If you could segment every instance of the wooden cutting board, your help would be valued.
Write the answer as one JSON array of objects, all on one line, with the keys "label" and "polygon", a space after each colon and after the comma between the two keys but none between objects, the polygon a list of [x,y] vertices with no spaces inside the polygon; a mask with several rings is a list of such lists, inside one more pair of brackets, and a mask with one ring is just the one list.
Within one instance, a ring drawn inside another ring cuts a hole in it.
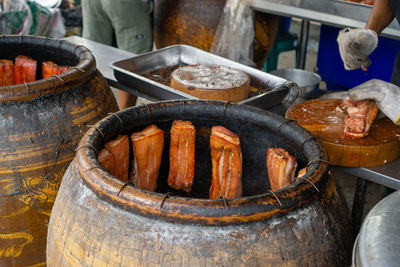
[{"label": "wooden cutting board", "polygon": [[321,99],[314,99],[294,105],[286,112],[286,118],[295,121],[301,126],[314,134],[323,146],[328,154],[331,164],[340,166],[353,167],[368,167],[380,165],[390,162],[396,159],[400,156],[400,127],[395,125],[389,118],[376,119],[370,129],[368,136],[360,139],[354,139],[344,135],[344,122],[345,114],[337,110],[342,100],[332,99],[323,100]]}]

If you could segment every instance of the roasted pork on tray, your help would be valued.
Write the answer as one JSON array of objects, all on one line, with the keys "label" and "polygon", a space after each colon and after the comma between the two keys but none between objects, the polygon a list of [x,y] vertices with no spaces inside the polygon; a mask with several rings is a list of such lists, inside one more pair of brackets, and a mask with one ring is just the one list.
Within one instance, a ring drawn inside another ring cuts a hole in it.
[{"label": "roasted pork on tray", "polygon": [[175,120],[171,128],[170,151],[169,155],[170,159],[170,166],[168,180],[168,185],[176,189],[181,189],[190,193],[193,182],[194,177],[195,159],[195,128],[190,121]]},{"label": "roasted pork on tray", "polygon": [[242,182],[241,178],[242,174],[242,156],[239,137],[234,133],[222,126],[213,126],[211,131],[210,142],[212,166],[212,179],[209,197],[210,199],[227,198],[237,198],[242,196]]},{"label": "roasted pork on tray", "polygon": [[297,166],[297,162],[295,158],[288,153],[288,152],[281,148],[268,148],[266,162],[270,184],[272,191],[276,191],[291,184],[295,178],[295,174]]},{"label": "roasted pork on tray", "polygon": [[161,162],[162,154],[164,143],[164,132],[155,125],[151,125],[140,132],[134,133],[130,136],[132,141],[134,158],[133,163],[133,169],[132,180],[135,185],[143,189],[151,191],[155,191],[157,186],[158,175]]}]

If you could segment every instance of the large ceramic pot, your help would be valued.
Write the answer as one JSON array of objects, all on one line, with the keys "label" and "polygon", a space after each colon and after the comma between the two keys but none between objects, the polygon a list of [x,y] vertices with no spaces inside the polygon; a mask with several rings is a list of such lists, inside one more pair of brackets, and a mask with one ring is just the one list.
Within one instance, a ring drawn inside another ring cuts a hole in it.
[{"label": "large ceramic pot", "polygon": [[[161,48],[172,45],[179,44],[188,44],[199,48],[208,51],[211,47],[218,24],[225,5],[226,0],[155,0],[154,17],[154,40],[157,48]],[[260,69],[262,67],[274,42],[278,24],[278,16],[263,13],[259,12],[255,12],[255,23],[254,27],[255,31],[253,60]]]},{"label": "large ceramic pot", "polygon": [[[325,162],[326,154],[310,133],[294,123],[272,113],[251,107],[215,101],[193,101],[187,100],[156,103],[127,109],[105,118],[88,131],[80,142],[76,157],[65,174],[50,218],[47,248],[47,262],[49,266],[274,266],[348,266],[351,254],[351,235],[346,205],[333,180],[328,174],[328,167]],[[118,134],[138,131],[153,123],[165,131],[165,143],[156,192],[149,192],[122,182],[111,175],[98,164],[97,153],[107,140],[112,139]],[[210,126],[223,125],[240,136],[243,159],[243,197],[237,199],[209,200],[208,196],[211,180],[211,165],[209,144]],[[185,195],[168,188],[167,181],[169,165],[168,155],[171,123],[174,119],[189,120],[196,126],[195,176],[191,194]],[[301,168],[309,164],[305,179],[299,179],[291,185],[273,193],[269,191],[268,175],[265,164],[266,152],[269,147],[281,147],[295,155]]]},{"label": "large ceramic pot", "polygon": [[29,36],[1,36],[0,41],[0,59],[13,59],[18,55],[30,56],[38,61],[38,66],[45,60],[52,60],[59,64],[74,66],[66,73],[43,80],[39,73],[35,82],[0,88],[0,255],[0,266],[44,266],[47,228],[51,210],[64,172],[75,155],[74,150],[88,127],[107,115],[107,113],[117,110],[116,102],[104,78],[96,69],[96,64],[93,55],[84,47],[74,45],[66,41]]}]

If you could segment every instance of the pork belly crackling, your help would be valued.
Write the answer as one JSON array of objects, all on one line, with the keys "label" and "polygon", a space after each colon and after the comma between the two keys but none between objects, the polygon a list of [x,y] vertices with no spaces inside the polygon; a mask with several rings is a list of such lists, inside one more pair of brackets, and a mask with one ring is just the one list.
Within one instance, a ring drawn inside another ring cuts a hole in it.
[{"label": "pork belly crackling", "polygon": [[291,184],[294,180],[297,167],[297,162],[295,158],[288,153],[288,152],[281,148],[269,148],[267,152],[266,162],[270,184],[272,191],[276,191]]},{"label": "pork belly crackling", "polygon": [[242,196],[242,156],[239,137],[234,133],[222,126],[214,126],[211,131],[210,142],[212,166],[212,180],[209,195],[209,199],[230,198],[238,198]]},{"label": "pork belly crackling", "polygon": [[14,64],[12,60],[0,60],[0,86],[5,86],[14,85],[15,83],[15,79]]},{"label": "pork belly crackling", "polygon": [[171,129],[170,148],[169,154],[170,162],[170,166],[168,180],[168,185],[173,188],[180,189],[190,193],[193,182],[195,165],[195,128],[190,121],[185,121],[177,120],[173,122]]},{"label": "pork belly crackling", "polygon": [[114,176],[124,182],[128,182],[129,174],[129,151],[130,149],[129,144],[129,140],[127,135],[119,135],[116,139],[109,141],[105,144],[103,149],[101,149],[98,155],[98,159],[100,164],[110,172]]},{"label": "pork belly crackling", "polygon": [[344,135],[354,138],[361,138],[367,136],[370,128],[378,113],[378,109],[374,100],[367,100],[353,101],[348,98],[343,100],[342,106],[349,116],[344,119]]},{"label": "pork belly crackling", "polygon": [[158,128],[156,125],[152,124],[140,132],[137,132],[130,135],[133,147],[133,155],[134,153],[132,180],[135,185],[143,189],[155,192],[157,186],[157,182],[164,144],[164,131]]}]

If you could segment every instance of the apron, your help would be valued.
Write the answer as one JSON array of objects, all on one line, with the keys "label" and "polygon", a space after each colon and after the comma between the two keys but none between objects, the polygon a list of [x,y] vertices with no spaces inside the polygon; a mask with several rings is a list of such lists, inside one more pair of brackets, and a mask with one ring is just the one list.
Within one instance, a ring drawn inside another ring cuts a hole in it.
[{"label": "apron", "polygon": [[[393,70],[392,75],[391,82],[396,85],[399,86],[400,86],[400,52],[399,52],[395,61]],[[391,0],[392,9],[398,22],[400,23],[400,0]]]}]

